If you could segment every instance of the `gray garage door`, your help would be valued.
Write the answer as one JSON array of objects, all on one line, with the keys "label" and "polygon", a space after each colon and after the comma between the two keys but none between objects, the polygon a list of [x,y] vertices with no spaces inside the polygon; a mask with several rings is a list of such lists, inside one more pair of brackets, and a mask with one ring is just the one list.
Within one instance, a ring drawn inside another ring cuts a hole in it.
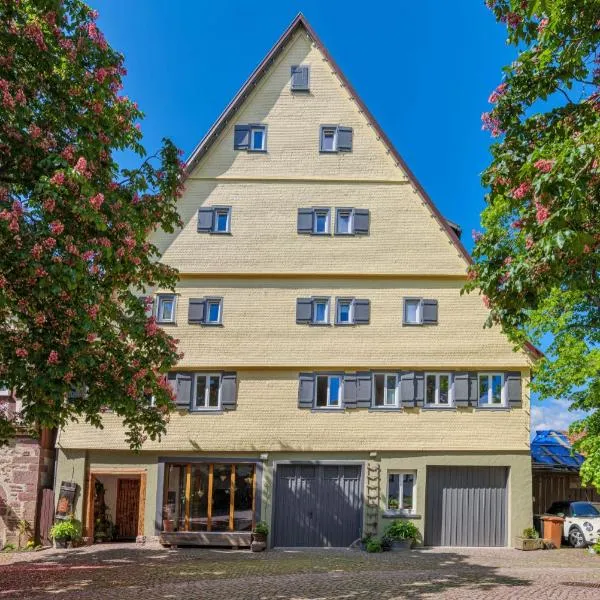
[{"label": "gray garage door", "polygon": [[362,518],[362,508],[361,465],[352,465],[283,464],[276,467],[276,483],[274,494],[273,545],[283,547],[320,547],[324,546],[341,547],[347,546],[360,537]]},{"label": "gray garage door", "polygon": [[507,484],[508,469],[503,467],[427,467],[425,544],[436,546],[506,546]]}]

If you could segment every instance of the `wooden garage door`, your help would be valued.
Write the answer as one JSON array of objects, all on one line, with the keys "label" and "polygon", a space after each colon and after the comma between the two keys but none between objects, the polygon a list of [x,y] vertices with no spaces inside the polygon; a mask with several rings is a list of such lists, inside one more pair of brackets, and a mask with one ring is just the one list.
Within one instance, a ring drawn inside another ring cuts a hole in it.
[{"label": "wooden garage door", "polygon": [[346,547],[361,536],[362,512],[362,488],[361,479],[362,469],[360,465],[337,465],[292,464],[276,466],[276,486],[274,492],[273,545],[283,547]]},{"label": "wooden garage door", "polygon": [[425,544],[435,546],[505,546],[507,537],[507,487],[508,469],[504,467],[427,467]]}]

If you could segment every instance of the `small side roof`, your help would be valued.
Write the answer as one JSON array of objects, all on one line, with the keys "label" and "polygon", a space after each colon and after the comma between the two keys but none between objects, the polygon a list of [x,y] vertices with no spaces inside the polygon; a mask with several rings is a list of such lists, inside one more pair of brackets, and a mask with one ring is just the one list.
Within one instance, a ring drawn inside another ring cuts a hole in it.
[{"label": "small side roof", "polygon": [[535,438],[531,441],[531,454],[534,468],[545,468],[551,470],[556,470],[578,472],[584,460],[582,455],[573,451],[566,432],[554,430],[537,430]]}]

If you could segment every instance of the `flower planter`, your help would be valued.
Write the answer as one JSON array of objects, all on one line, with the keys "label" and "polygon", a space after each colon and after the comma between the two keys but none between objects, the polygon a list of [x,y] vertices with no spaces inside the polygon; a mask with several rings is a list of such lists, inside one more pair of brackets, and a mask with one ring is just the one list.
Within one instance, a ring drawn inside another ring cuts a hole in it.
[{"label": "flower planter", "polygon": [[524,551],[529,551],[543,549],[543,539],[535,539],[520,537],[516,537],[515,548]]},{"label": "flower planter", "polygon": [[267,535],[263,533],[258,533],[254,532],[252,533],[251,552],[261,552],[266,549],[267,541]]},{"label": "flower planter", "polygon": [[54,541],[54,547],[57,549],[66,549],[68,546],[69,540],[66,539],[68,538],[55,538]]},{"label": "flower planter", "polygon": [[413,540],[411,539],[406,539],[402,540],[392,540],[390,548],[392,552],[397,552],[401,551],[410,550],[412,546]]}]

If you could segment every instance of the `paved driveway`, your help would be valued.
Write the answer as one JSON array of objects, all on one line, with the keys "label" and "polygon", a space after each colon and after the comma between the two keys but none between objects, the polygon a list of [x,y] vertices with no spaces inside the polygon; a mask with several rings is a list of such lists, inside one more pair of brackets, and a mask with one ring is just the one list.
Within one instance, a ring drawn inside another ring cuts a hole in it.
[{"label": "paved driveway", "polygon": [[278,550],[255,554],[245,551],[194,549],[167,550],[155,545],[120,545],[97,546],[64,551],[48,550],[30,554],[0,555],[0,599],[26,599],[73,598],[79,600],[153,600],[157,599],[196,600],[378,600],[442,598],[447,599],[522,599],[550,600],[567,598],[600,599],[600,556],[593,556],[582,550],[567,549],[550,551],[524,552],[506,549],[432,549],[374,555],[348,550],[310,550],[292,551]]}]

